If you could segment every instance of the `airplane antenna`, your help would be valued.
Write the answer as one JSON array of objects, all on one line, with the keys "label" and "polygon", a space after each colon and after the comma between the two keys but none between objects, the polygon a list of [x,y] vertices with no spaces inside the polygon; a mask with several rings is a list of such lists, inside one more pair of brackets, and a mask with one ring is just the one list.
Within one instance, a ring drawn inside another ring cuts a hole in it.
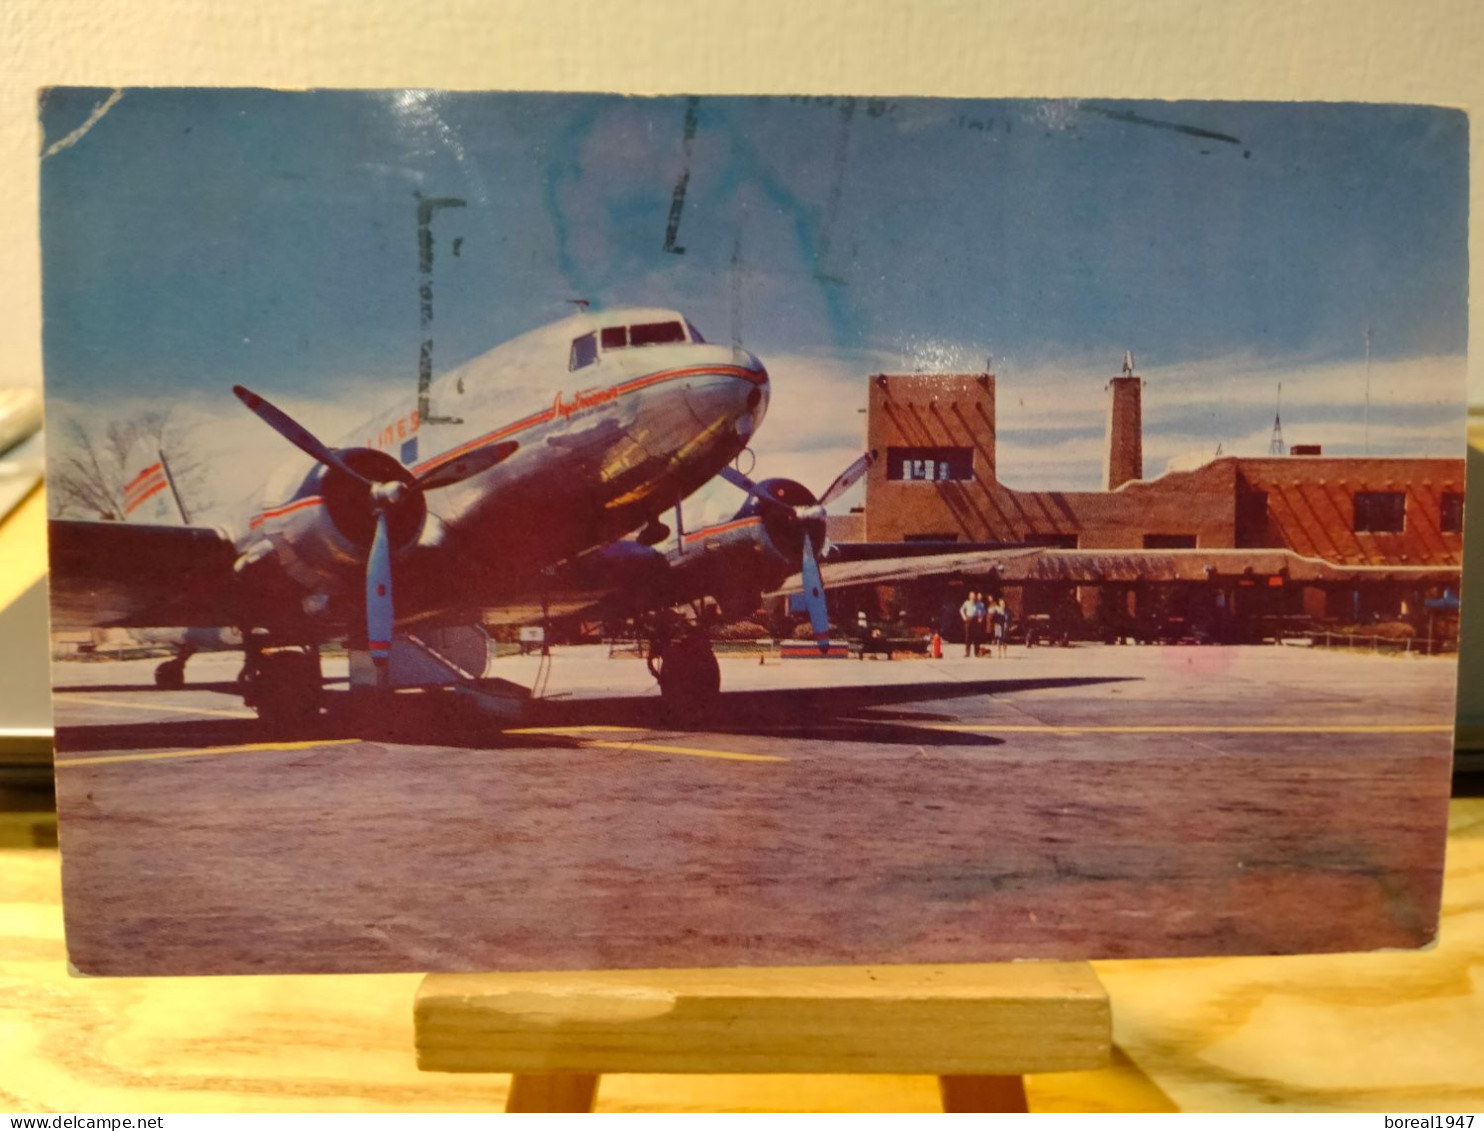
[{"label": "airplane antenna", "polygon": [[684,530],[682,512],[682,501],[677,501],[675,508],[675,531],[677,543],[677,554],[684,554]]},{"label": "airplane antenna", "polygon": [[581,298],[574,298],[565,300],[579,309],[579,311],[585,312],[590,308],[591,304],[589,300]]},{"label": "airplane antenna", "polygon": [[1277,406],[1270,444],[1269,455],[1274,456],[1284,456],[1286,452],[1282,434],[1281,417],[1281,381],[1277,389]]},{"label": "airplane antenna", "polygon": [[417,232],[419,255],[419,300],[421,341],[419,359],[417,410],[420,424],[443,423],[462,423],[458,418],[433,416],[430,411],[429,394],[431,382],[433,342],[432,337],[433,307],[433,289],[432,276],[434,249],[431,225],[434,214],[439,209],[465,207],[467,202],[463,199],[454,197],[426,198],[414,189],[414,196],[417,201]]},{"label": "airplane antenna", "polygon": [[190,525],[191,520],[187,509],[179,490],[163,448],[159,448],[157,452],[166,479],[179,511],[183,524]]}]

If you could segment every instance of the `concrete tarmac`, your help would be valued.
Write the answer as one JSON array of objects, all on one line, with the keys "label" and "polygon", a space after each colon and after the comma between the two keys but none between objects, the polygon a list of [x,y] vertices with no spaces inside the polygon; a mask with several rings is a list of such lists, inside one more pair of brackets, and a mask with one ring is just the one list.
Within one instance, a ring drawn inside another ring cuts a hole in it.
[{"label": "concrete tarmac", "polygon": [[[441,699],[404,695],[375,719],[334,712],[310,732],[266,735],[230,690],[240,657],[201,655],[191,661],[185,690],[154,691],[151,661],[57,663],[58,781],[69,950],[79,970],[103,974],[492,969],[915,962],[1338,950],[1423,945],[1435,931],[1449,774],[1455,667],[1450,659],[1341,653],[1282,647],[1086,647],[1013,650],[1007,659],[721,661],[724,695],[705,717],[679,726],[664,709],[642,661],[594,648],[558,649],[528,725],[504,732]],[[490,674],[531,684],[537,659],[498,660]]]}]

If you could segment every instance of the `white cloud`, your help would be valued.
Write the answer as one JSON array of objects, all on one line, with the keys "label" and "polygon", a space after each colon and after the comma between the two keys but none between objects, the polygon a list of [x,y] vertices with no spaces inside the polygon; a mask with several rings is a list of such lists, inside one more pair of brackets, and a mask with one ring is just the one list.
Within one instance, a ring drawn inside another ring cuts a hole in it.
[{"label": "white cloud", "polygon": [[[1220,424],[1215,433],[1243,428],[1246,420],[1258,420],[1270,426],[1281,382],[1284,415],[1317,408],[1322,419],[1345,410],[1360,410],[1366,395],[1365,363],[1295,359],[1275,360],[1240,354],[1169,365],[1136,365],[1144,380],[1143,413],[1147,433],[1151,425],[1206,419]],[[1021,365],[1007,358],[997,362],[998,423],[1002,432],[1077,426],[1102,428],[1106,409],[1103,387],[1108,379],[1119,375],[1118,358],[1102,357],[1066,357]],[[1370,395],[1373,421],[1400,409],[1434,405],[1440,412],[1463,415],[1467,362],[1461,355],[1373,361],[1371,368]]]},{"label": "white cloud", "polygon": [[[1298,358],[1281,361],[1234,355],[1168,365],[1142,365],[1145,468],[1149,477],[1162,473],[1171,457],[1192,454],[1266,455],[1278,382],[1282,380],[1285,439],[1290,443],[1319,443],[1331,454],[1453,455],[1462,453],[1465,358],[1449,356],[1373,361],[1369,427],[1363,418],[1364,365]],[[877,372],[964,372],[982,369],[985,354],[975,345],[923,341],[895,350],[772,353],[758,345],[772,377],[771,408],[754,442],[754,478],[787,477],[819,493],[864,449],[868,377]],[[1033,360],[997,358],[997,471],[1002,481],[1023,489],[1093,490],[1100,486],[1106,412],[1104,386],[1122,357],[1062,355]],[[207,466],[207,493],[216,505],[203,521],[223,521],[254,488],[295,455],[291,447],[229,396],[205,391],[171,402]],[[339,379],[315,384],[322,396],[270,394],[275,403],[320,437],[339,438],[399,391],[398,382]],[[71,415],[94,426],[159,408],[159,401],[141,392],[97,402],[75,403],[52,398],[53,420]],[[718,480],[687,500],[684,519],[689,527],[728,516],[743,502],[740,491]],[[831,508],[841,514],[864,499],[859,485]]]}]

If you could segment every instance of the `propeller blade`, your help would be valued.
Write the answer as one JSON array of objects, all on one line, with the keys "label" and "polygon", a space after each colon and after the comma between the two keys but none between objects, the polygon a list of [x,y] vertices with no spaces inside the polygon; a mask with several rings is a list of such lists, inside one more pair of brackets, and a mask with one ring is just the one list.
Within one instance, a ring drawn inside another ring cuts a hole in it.
[{"label": "propeller blade", "polygon": [[815,553],[812,534],[806,530],[802,542],[802,552],[801,571],[806,605],[817,645],[822,653],[828,652],[829,643],[829,624],[823,583]]},{"label": "propeller blade", "polygon": [[726,481],[744,491],[765,507],[772,508],[776,513],[791,517],[795,516],[795,508],[769,496],[760,490],[760,485],[738,471],[730,465],[726,465],[718,474]]},{"label": "propeller blade", "polygon": [[316,460],[370,486],[374,486],[374,482],[350,467],[332,450],[281,410],[262,397],[239,385],[233,385],[233,392],[246,407],[292,444]]},{"label": "propeller blade", "polygon": [[873,450],[862,455],[839,475],[819,499],[820,505],[827,505],[850,489],[873,464],[877,457]]},{"label": "propeller blade", "polygon": [[433,467],[418,478],[418,484],[424,491],[449,486],[474,476],[495,466],[514,454],[520,445],[514,441],[506,441],[475,450]]},{"label": "propeller blade", "polygon": [[747,476],[736,470],[732,465],[728,464],[722,468],[718,474],[729,483],[749,494],[755,493],[758,485]]},{"label": "propeller blade", "polygon": [[368,648],[374,661],[388,659],[394,624],[394,612],[387,510],[383,507],[378,509],[375,533],[367,561],[366,584],[366,608]]}]

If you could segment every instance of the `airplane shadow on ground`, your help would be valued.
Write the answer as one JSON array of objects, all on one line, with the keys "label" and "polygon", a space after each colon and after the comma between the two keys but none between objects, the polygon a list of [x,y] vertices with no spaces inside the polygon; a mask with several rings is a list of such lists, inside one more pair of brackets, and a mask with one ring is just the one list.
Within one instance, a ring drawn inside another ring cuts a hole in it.
[{"label": "airplane shadow on ground", "polygon": [[1137,677],[1049,677],[1032,679],[948,681],[891,686],[869,685],[735,692],[724,693],[696,717],[686,718],[657,697],[633,698],[553,699],[537,701],[533,726],[611,725],[822,741],[925,745],[999,745],[1004,741],[988,733],[952,732],[930,725],[960,722],[960,716],[949,710],[891,709],[896,704],[918,705],[981,696],[1048,689],[1063,689],[1125,681]]},{"label": "airplane shadow on ground", "polygon": [[[825,742],[954,746],[994,746],[1004,742],[992,734],[945,731],[931,725],[955,723],[960,717],[950,711],[921,709],[918,705],[1006,693],[1092,686],[1127,681],[1136,677],[1113,676],[936,682],[894,686],[869,685],[724,693],[695,718],[674,710],[656,696],[534,700],[528,717],[513,726],[550,728],[605,726],[703,734],[730,734]],[[394,709],[351,709],[347,694],[330,693],[327,713],[312,723],[286,730],[269,728],[255,719],[193,719],[59,727],[57,746],[61,760],[91,752],[248,745],[258,743],[360,740],[380,743],[477,749],[580,747],[581,736],[508,733],[489,718],[447,695],[400,696]],[[153,690],[142,685],[116,690]]]}]

